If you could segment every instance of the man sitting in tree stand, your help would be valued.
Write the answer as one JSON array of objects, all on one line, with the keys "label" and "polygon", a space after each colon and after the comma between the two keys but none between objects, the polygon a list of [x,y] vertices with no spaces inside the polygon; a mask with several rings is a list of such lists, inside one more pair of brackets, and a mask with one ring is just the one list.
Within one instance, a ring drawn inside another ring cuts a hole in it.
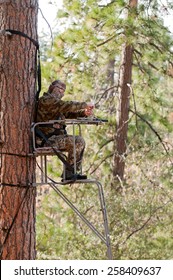
[{"label": "man sitting in tree stand", "polygon": [[[65,101],[61,100],[64,94],[66,87],[64,83],[59,80],[54,80],[56,81],[52,82],[48,89],[48,92],[44,93],[42,97],[39,98],[37,118],[37,122],[47,122],[50,120],[62,120],[68,118],[75,119],[73,118],[90,116],[93,114],[93,110],[94,106],[85,102],[69,101]],[[82,159],[85,147],[85,143],[84,139],[80,136],[76,136],[68,135],[65,128],[65,125],[61,124],[55,124],[45,127],[38,126],[40,131],[45,135],[48,141],[42,141],[42,146],[46,147],[49,146],[53,147],[61,151],[64,151],[68,153],[67,159],[67,163],[65,171],[65,180],[80,180],[87,179],[87,175],[78,174],[74,174],[74,138],[75,136],[76,156],[76,168],[79,172],[82,161]]]}]

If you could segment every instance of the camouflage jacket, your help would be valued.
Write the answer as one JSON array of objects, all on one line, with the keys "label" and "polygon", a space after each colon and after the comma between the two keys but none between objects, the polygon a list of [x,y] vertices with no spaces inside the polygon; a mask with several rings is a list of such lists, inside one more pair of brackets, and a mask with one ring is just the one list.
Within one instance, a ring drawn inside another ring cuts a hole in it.
[{"label": "camouflage jacket", "polygon": [[[84,109],[86,108],[87,104],[86,102],[68,101],[64,101],[56,97],[56,95],[48,93],[44,93],[44,95],[43,96],[39,98],[38,108],[37,115],[37,122],[46,122],[50,120],[52,120],[70,118],[84,117],[85,116]],[[56,129],[51,127],[40,127],[40,130],[46,134],[46,135],[55,134],[59,135],[60,134],[65,134],[65,126],[61,125],[60,129]]]}]

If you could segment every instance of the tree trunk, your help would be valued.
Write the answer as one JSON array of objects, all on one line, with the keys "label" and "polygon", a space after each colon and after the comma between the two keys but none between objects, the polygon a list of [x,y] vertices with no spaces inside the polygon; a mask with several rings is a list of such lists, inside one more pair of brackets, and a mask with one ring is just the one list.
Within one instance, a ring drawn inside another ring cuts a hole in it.
[{"label": "tree trunk", "polygon": [[[130,93],[130,88],[127,84],[131,85],[132,79],[132,74],[133,52],[133,47],[127,43],[124,44],[122,52],[122,59],[120,68],[119,89],[119,107],[117,111],[117,128],[116,133],[115,148],[116,152],[114,158],[114,165],[113,172],[114,178],[118,179],[119,180],[123,180],[124,176],[125,162],[127,147],[128,122],[129,116]],[[134,16],[133,11],[137,6],[138,1],[136,0],[130,0],[129,3],[129,8],[130,6],[128,17]]]},{"label": "tree trunk", "polygon": [[[29,155],[30,151],[30,129],[33,118],[34,98],[36,86],[36,46],[28,39],[18,35],[8,35],[1,32],[0,37],[0,77],[1,121],[1,141],[0,145],[1,153],[1,177],[0,200],[0,239],[1,259],[18,260],[31,259],[35,259],[36,252],[35,247],[35,205],[36,189],[31,185],[35,180],[35,159]],[[37,40],[37,24],[38,0],[21,0],[19,1],[5,0],[0,2],[0,30],[9,29],[17,30],[23,32],[33,39]]]}]

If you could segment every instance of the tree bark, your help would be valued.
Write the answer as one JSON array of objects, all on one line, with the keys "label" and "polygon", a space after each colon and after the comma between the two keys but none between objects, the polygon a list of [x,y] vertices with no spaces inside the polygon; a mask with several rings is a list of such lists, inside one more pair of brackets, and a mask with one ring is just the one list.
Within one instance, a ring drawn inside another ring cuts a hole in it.
[{"label": "tree bark", "polygon": [[[0,210],[0,239],[1,259],[18,260],[35,259],[36,254],[35,245],[35,206],[36,188],[31,186],[35,179],[35,159],[29,155],[30,151],[30,129],[33,118],[34,99],[36,87],[36,46],[28,39],[18,35],[8,35],[1,32],[0,39],[0,77],[1,121],[1,141],[0,145],[1,155],[1,167]],[[12,1],[10,0],[0,1],[0,30],[11,29],[23,32],[37,41],[37,24],[38,0],[20,0]]]},{"label": "tree bark", "polygon": [[[132,75],[133,53],[133,46],[128,44],[128,42],[126,42],[123,47],[122,52],[122,59],[120,68],[119,89],[119,103],[117,113],[117,126],[116,130],[115,149],[114,161],[113,174],[115,179],[122,180],[124,179],[125,162],[127,147],[128,122],[129,116],[130,93],[130,86],[132,82]],[[129,0],[129,12],[127,17],[134,16],[133,11],[137,6],[138,0]]]}]

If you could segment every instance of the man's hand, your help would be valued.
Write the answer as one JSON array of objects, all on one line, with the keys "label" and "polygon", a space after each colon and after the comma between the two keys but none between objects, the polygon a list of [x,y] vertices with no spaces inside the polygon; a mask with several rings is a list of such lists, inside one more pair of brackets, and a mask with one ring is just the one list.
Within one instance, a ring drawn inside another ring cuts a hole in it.
[{"label": "man's hand", "polygon": [[88,103],[87,106],[84,111],[85,111],[85,115],[88,116],[92,116],[94,113],[93,114],[94,104],[90,103]]},{"label": "man's hand", "polygon": [[55,123],[54,125],[53,123],[53,128],[58,129],[62,128],[61,127],[59,123]]}]

